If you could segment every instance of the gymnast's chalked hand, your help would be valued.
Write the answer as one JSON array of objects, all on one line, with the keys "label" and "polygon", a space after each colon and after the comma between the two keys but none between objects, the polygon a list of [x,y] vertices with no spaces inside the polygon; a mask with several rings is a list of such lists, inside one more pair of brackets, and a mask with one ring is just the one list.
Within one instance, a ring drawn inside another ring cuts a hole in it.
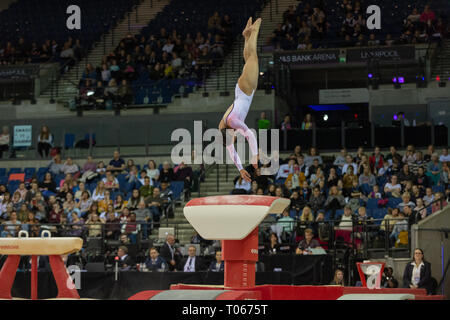
[{"label": "gymnast's chalked hand", "polygon": [[242,169],[241,171],[240,169],[240,174],[243,179],[248,182],[251,182],[251,177],[249,173],[244,169]]}]

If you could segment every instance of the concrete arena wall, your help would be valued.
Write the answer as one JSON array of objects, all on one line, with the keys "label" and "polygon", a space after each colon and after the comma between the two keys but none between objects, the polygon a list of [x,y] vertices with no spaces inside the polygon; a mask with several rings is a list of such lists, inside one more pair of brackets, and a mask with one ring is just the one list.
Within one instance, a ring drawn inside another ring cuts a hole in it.
[{"label": "concrete arena wall", "polygon": [[[11,131],[14,125],[32,125],[33,129],[33,148],[37,143],[37,136],[42,125],[48,125],[54,136],[56,145],[59,145],[62,140],[65,133],[74,133],[76,136],[76,141],[82,138],[91,131],[96,134],[97,145],[102,146],[112,146],[117,145],[118,139],[121,146],[134,145],[171,145],[178,142],[171,142],[171,134],[175,129],[184,128],[190,132],[194,140],[194,121],[202,121],[205,128],[217,128],[223,113],[211,112],[209,113],[173,114],[169,114],[130,116],[107,116],[109,117],[94,116],[62,118],[9,120],[0,119],[0,127],[6,125],[10,127]],[[261,111],[250,111],[247,117],[247,125],[251,128],[256,128],[256,124]],[[267,111],[268,118],[272,119],[272,111]]]},{"label": "concrete arena wall", "polygon": [[[450,238],[445,236],[445,233],[436,231],[424,230],[425,229],[450,229],[450,206],[446,206],[443,210],[436,212],[432,215],[421,221],[417,225],[413,226],[411,238],[412,240],[412,250],[417,247],[422,249],[424,251],[425,259],[431,263],[432,267],[432,275],[439,283],[442,278],[443,267],[445,267],[450,257]],[[445,294],[447,299],[450,299],[450,269],[447,274],[444,286]],[[442,259],[443,261],[444,265],[442,268]]]}]

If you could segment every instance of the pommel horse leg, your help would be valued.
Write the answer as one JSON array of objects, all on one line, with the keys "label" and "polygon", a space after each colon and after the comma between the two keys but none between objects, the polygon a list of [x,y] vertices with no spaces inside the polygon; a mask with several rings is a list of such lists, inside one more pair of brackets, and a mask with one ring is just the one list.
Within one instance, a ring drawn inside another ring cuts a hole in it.
[{"label": "pommel horse leg", "polygon": [[61,256],[57,255],[50,255],[49,258],[50,265],[53,273],[58,290],[58,294],[57,298],[67,298],[80,299],[80,297],[71,278],[68,273]]},{"label": "pommel horse leg", "polygon": [[224,284],[225,288],[238,288],[255,287],[255,265],[258,260],[258,228],[255,228],[247,237],[241,240],[222,240],[222,244],[223,258],[225,262],[224,279]]},{"label": "pommel horse leg", "polygon": [[0,272],[0,299],[12,299],[11,292],[17,270],[19,265],[20,259],[20,255],[9,255],[6,260]]}]

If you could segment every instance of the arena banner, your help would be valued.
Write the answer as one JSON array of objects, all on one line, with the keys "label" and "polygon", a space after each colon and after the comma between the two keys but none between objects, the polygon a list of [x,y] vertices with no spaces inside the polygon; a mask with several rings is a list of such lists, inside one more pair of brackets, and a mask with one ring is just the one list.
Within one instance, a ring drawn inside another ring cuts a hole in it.
[{"label": "arena banner", "polygon": [[32,126],[30,125],[17,125],[19,126],[14,126],[14,130],[13,141],[14,141],[13,146],[16,147],[30,147],[32,144]]},{"label": "arena banner", "polygon": [[366,88],[349,88],[347,89],[323,89],[319,90],[319,104],[329,104],[350,103],[369,103],[369,90]]},{"label": "arena banner", "polygon": [[385,46],[375,47],[357,48],[347,49],[347,62],[353,63],[356,62],[365,62],[372,59],[380,60],[384,61],[395,60],[415,60],[415,46],[406,45],[404,46],[397,46],[391,47]]},{"label": "arena banner", "polygon": [[4,66],[0,67],[0,79],[5,79],[24,78],[28,78],[36,76],[39,74],[39,66],[37,65],[28,65],[18,66],[12,65],[14,66]]},{"label": "arena banner", "polygon": [[301,65],[322,64],[339,63],[339,50],[327,50],[319,51],[299,51],[281,52],[275,54],[275,59],[276,63],[286,64],[293,65]]}]

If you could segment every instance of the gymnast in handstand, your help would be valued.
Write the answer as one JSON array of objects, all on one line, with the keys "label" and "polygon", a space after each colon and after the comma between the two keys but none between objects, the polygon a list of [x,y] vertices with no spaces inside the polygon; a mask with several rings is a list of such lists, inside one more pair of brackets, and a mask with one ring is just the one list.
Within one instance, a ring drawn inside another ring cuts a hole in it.
[{"label": "gymnast in handstand", "polygon": [[[259,73],[259,69],[257,51],[257,40],[261,23],[261,17],[252,24],[252,18],[250,17],[242,34],[245,39],[245,44],[243,53],[245,62],[242,73],[235,88],[235,99],[233,104],[229,107],[219,123],[219,130],[221,130],[225,145],[231,158],[238,169],[242,178],[250,182],[251,180],[250,174],[244,169],[238,154],[234,146],[237,132],[242,134],[248,141],[252,157],[250,162],[256,169],[258,166],[258,147],[256,138],[251,130],[247,126],[245,122],[253,97],[254,93],[257,88]],[[232,136],[227,137],[231,130],[233,132]]]}]

